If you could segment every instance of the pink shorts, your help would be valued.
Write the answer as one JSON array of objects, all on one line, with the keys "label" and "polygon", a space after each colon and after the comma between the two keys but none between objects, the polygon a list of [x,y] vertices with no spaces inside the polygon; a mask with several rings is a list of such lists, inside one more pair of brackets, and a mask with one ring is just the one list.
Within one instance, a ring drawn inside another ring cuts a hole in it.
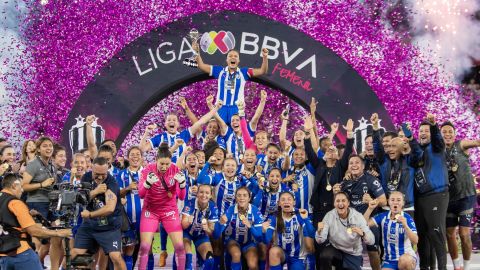
[{"label": "pink shorts", "polygon": [[178,210],[174,210],[167,212],[151,211],[144,207],[142,210],[140,222],[140,232],[157,232],[159,227],[159,223],[161,222],[163,226],[167,233],[176,232],[182,232],[181,222]]}]

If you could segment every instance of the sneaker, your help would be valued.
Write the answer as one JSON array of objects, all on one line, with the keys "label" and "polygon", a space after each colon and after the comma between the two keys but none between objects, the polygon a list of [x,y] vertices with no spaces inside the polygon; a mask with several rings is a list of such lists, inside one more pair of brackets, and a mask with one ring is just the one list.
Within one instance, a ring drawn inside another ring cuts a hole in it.
[{"label": "sneaker", "polygon": [[164,252],[161,252],[158,264],[159,267],[165,267],[166,265],[166,261],[168,257],[168,253],[166,251],[162,251]]}]

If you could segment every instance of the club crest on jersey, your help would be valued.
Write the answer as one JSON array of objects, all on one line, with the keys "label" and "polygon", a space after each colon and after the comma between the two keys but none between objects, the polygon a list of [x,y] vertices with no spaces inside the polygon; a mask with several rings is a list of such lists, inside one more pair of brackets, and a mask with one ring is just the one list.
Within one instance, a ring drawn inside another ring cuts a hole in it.
[{"label": "club crest on jersey", "polygon": [[[69,142],[72,154],[77,152],[82,149],[87,148],[86,133],[86,125],[85,118],[80,115],[76,118],[76,124],[71,127],[69,131]],[[105,139],[105,131],[101,126],[97,124],[96,119],[92,124],[91,128],[93,132],[94,138],[97,145]]]},{"label": "club crest on jersey", "polygon": [[[357,152],[357,153],[361,153],[366,150],[365,149],[365,138],[369,135],[373,134],[373,128],[372,124],[367,121],[363,116],[358,122],[359,122],[359,126],[354,130],[354,146]],[[381,120],[379,120],[379,131],[382,136],[385,132],[385,128],[381,126]]]}]

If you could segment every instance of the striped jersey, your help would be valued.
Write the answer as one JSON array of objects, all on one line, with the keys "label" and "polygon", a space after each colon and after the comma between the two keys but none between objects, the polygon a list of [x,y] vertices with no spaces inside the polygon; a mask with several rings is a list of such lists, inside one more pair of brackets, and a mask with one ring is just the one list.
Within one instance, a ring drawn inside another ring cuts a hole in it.
[{"label": "striped jersey", "polygon": [[[378,214],[373,217],[374,222],[378,225],[382,232],[382,238],[384,249],[384,255],[383,259],[389,261],[398,261],[401,255],[406,254],[413,255],[411,256],[416,257],[416,254],[412,247],[412,244],[409,239],[403,225],[395,220],[390,219],[391,215],[390,211]],[[404,212],[401,213],[405,217],[408,226],[413,232],[417,232],[415,224],[412,217],[408,214]]]},{"label": "striped jersey", "polygon": [[271,163],[269,163],[267,155],[259,154],[261,155],[257,155],[257,161],[256,165],[260,165],[262,167],[262,171],[261,172],[264,176],[268,176],[268,175],[273,168],[278,168],[281,170],[284,162],[284,158],[283,157],[279,157],[275,162]]},{"label": "striped jersey", "polygon": [[193,217],[193,223],[186,229],[184,229],[184,233],[188,233],[192,237],[197,237],[201,236],[206,235],[205,231],[202,228],[202,220],[205,219],[210,223],[214,223],[218,221],[218,210],[213,201],[209,201],[207,208],[202,211],[199,206],[196,199],[195,199],[185,204],[182,213],[184,215]]},{"label": "striped jersey", "polygon": [[[124,205],[127,215],[132,223],[140,224],[141,211],[142,207],[142,201],[139,195],[138,190],[132,190],[125,195],[126,200],[126,204]],[[116,179],[120,189],[126,188],[133,182],[139,183],[142,167],[137,172],[133,172],[128,169],[123,170],[117,175]]]},{"label": "striped jersey", "polygon": [[307,223],[312,221],[303,218],[297,213],[289,219],[283,218],[284,226],[284,233],[276,233],[277,217],[272,215],[269,217],[270,225],[267,230],[267,235],[273,235],[273,245],[281,247],[287,257],[291,257],[295,258],[304,259],[307,255],[304,242],[304,237],[309,237],[306,232],[308,224]]},{"label": "striped jersey", "polygon": [[228,127],[228,129],[227,133],[225,137],[226,146],[226,150],[233,155],[234,159],[238,162],[240,162],[240,156],[244,154],[246,150],[246,146],[244,141],[242,135],[238,135],[234,132],[232,128]]},{"label": "striped jersey", "polygon": [[[287,176],[293,174],[295,175],[294,182],[298,187],[298,191],[294,192],[296,200],[296,208],[303,209],[308,209],[309,213],[313,213],[313,207],[309,204],[310,200],[312,194],[315,181],[315,177],[316,171],[309,162],[304,167],[300,169],[296,169],[292,168],[287,172]],[[293,182],[287,184],[288,188],[293,191],[292,186]]]},{"label": "striped jersey", "polygon": [[[199,143],[201,147],[201,149],[204,149],[204,147],[207,141],[206,138],[207,138],[207,134],[205,130],[204,130],[198,135],[197,136],[197,140]],[[214,140],[218,143],[219,147],[226,150],[227,149],[225,139],[225,137],[221,135],[217,135]]]},{"label": "striped jersey", "polygon": [[224,106],[236,106],[236,102],[240,100],[244,101],[244,90],[246,82],[253,76],[253,69],[249,68],[237,68],[236,72],[230,73],[227,67],[214,65],[211,67],[210,76],[211,76],[217,79],[217,83],[218,87],[216,99],[217,102],[221,100]]},{"label": "striped jersey", "polygon": [[[227,210],[225,214],[228,220],[224,226],[226,226],[225,231],[225,239],[234,240],[241,244],[245,244],[253,242],[254,238],[253,234],[240,219],[241,213],[239,213],[237,205],[233,205]],[[262,230],[263,219],[260,212],[256,206],[249,204],[247,212],[244,217],[252,223],[252,228],[250,229]]]},{"label": "striped jersey", "polygon": [[192,135],[189,128],[188,129],[184,129],[184,130],[175,134],[170,134],[166,132],[163,132],[153,137],[149,140],[153,149],[157,148],[160,144],[164,142],[168,143],[168,146],[171,147],[175,144],[175,140],[178,138],[183,140],[184,144],[178,147],[172,155],[172,162],[176,162],[178,157],[179,157],[186,148],[186,144],[189,142],[192,137]]},{"label": "striped jersey", "polygon": [[278,208],[278,203],[281,192],[285,191],[286,187],[282,184],[281,184],[276,192],[268,192],[267,190],[261,189],[259,191],[254,198],[254,202],[253,202],[259,209],[265,219],[269,216],[276,213]]},{"label": "striped jersey", "polygon": [[197,185],[197,179],[196,177],[189,174],[188,172],[189,171],[185,169],[181,172],[184,174],[186,181],[186,192],[185,205],[187,205],[189,201],[194,201],[196,198],[196,194],[192,193],[191,188],[193,186]]}]

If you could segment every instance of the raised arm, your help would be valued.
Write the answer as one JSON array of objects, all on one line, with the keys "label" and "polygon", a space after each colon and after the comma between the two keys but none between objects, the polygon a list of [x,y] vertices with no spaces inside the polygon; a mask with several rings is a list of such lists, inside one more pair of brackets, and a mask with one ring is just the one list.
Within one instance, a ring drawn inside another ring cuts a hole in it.
[{"label": "raised arm", "polygon": [[198,120],[198,119],[195,114],[191,111],[187,103],[185,98],[184,97],[180,97],[179,99],[180,101],[180,105],[185,112],[185,113],[187,117],[191,123],[192,124],[196,123]]},{"label": "raised arm", "polygon": [[329,132],[328,138],[333,142],[334,139],[339,128],[339,124],[335,122],[333,123],[332,123],[330,127],[331,129],[330,134]]},{"label": "raised arm", "polygon": [[280,117],[281,117],[282,121],[279,133],[279,139],[280,145],[282,149],[286,150],[287,142],[286,134],[287,132],[287,125],[289,121],[289,113],[287,110],[283,110]]},{"label": "raised arm", "polygon": [[240,117],[240,125],[242,133],[242,137],[245,143],[246,149],[252,148],[253,149],[257,152],[257,150],[256,146],[253,141],[248,130],[247,124],[245,118],[245,111],[244,109],[245,105],[243,101],[239,101],[237,104],[238,108],[238,112]]},{"label": "raised arm", "polygon": [[[318,138],[318,131],[316,123],[316,111],[317,105],[318,103],[314,97],[312,97],[310,105],[310,112],[312,123],[314,123],[313,126],[313,132],[315,136],[315,141],[317,136]],[[313,149],[319,149],[317,148],[313,147],[315,148]]]},{"label": "raised arm", "polygon": [[386,155],[385,151],[381,142],[381,135],[379,129],[379,121],[378,115],[377,113],[373,113],[370,119],[370,121],[372,124],[373,130],[373,134],[372,138],[373,142],[374,154],[378,160],[382,163],[383,163],[386,157]]},{"label": "raised arm", "polygon": [[146,127],[146,128],[143,135],[142,135],[139,146],[142,152],[147,152],[151,150],[152,150],[152,146],[149,140],[149,138],[153,130],[154,130],[158,127],[157,126],[156,124],[151,124]]},{"label": "raised arm", "polygon": [[221,103],[217,103],[216,106],[209,107],[210,109],[210,111],[206,114],[204,115],[190,127],[190,131],[192,135],[194,135],[202,131],[202,126],[206,124],[210,119],[216,115],[218,115],[217,112],[221,106]]},{"label": "raised arm", "polygon": [[202,58],[200,54],[199,46],[197,42],[196,42],[192,44],[192,48],[197,52],[196,60],[198,64],[198,68],[204,72],[210,74],[211,72],[212,66],[204,63]]},{"label": "raised arm", "polygon": [[305,139],[304,140],[305,150],[308,160],[312,165],[315,169],[316,168],[321,165],[321,161],[319,159],[315,150],[315,149],[319,149],[312,146],[316,143],[317,147],[318,145],[318,141],[317,141],[313,131],[312,119],[310,117],[306,116],[304,120]]},{"label": "raised arm", "polygon": [[267,94],[265,90],[261,90],[261,97],[260,102],[256,110],[254,115],[250,121],[250,125],[251,129],[255,131],[257,128],[258,123],[262,114],[264,110],[265,104],[266,104]]},{"label": "raised arm", "polygon": [[442,136],[434,115],[429,113],[427,115],[427,120],[429,121],[430,125],[431,141],[432,147],[432,151],[438,153],[442,153],[445,149],[445,143]]},{"label": "raised arm", "polygon": [[461,140],[460,145],[463,151],[467,151],[468,149],[473,148],[480,147],[480,139],[478,140]]},{"label": "raised arm", "polygon": [[372,213],[378,206],[378,202],[377,200],[373,200],[369,202],[369,205],[367,209],[363,215],[365,219],[368,224],[369,227],[372,227],[377,226],[376,222],[371,218],[370,218]]},{"label": "raised arm", "polygon": [[353,136],[353,120],[350,118],[347,122],[346,126],[343,126],[347,133],[346,147],[342,156],[339,164],[343,172],[347,171],[348,165],[348,161],[349,157],[353,152],[354,139]]},{"label": "raised arm", "polygon": [[96,117],[94,115],[90,115],[86,117],[86,127],[85,125],[86,131],[86,138],[88,150],[89,150],[91,155],[92,159],[96,157],[98,152],[98,150],[95,141],[92,128],[92,125],[95,120]]},{"label": "raised arm", "polygon": [[[217,111],[213,116],[219,125],[220,134],[221,136],[225,136],[228,130],[228,126],[219,115]],[[206,100],[207,104],[207,105],[211,111],[214,107],[213,103],[214,97],[211,95],[209,95]],[[221,101],[218,101],[219,106],[223,105],[222,104]]]},{"label": "raised arm", "polygon": [[268,69],[268,53],[269,53],[268,49],[264,48],[262,50],[262,64],[260,68],[254,68],[253,71],[253,76],[255,77],[263,75],[267,73]]}]

